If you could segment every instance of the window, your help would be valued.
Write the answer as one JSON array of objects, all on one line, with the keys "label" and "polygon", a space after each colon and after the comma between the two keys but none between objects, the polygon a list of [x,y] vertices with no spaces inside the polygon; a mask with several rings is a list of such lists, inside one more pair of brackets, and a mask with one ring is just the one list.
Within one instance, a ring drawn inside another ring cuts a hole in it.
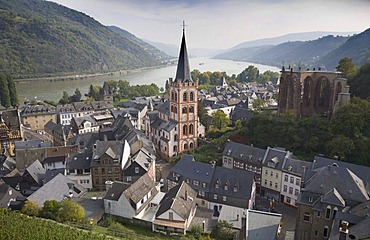
[{"label": "window", "polygon": [[336,206],[333,211],[333,214],[332,219],[334,219],[338,210],[338,209]]},{"label": "window", "polygon": [[325,217],[326,219],[330,219],[331,211],[331,207],[329,204],[326,209]]},{"label": "window", "polygon": [[287,185],[284,185],[283,190],[285,192],[287,192]]},{"label": "window", "polygon": [[311,196],[309,196],[309,200],[308,198],[309,202],[313,202],[313,197]]},{"label": "window", "polygon": [[289,187],[289,194],[293,194],[293,188],[291,187]]},{"label": "window", "polygon": [[296,178],[296,185],[299,186],[300,184],[300,179],[298,178]]},{"label": "window", "polygon": [[272,182],[271,180],[269,185],[270,185],[271,188],[272,186]]},{"label": "window", "polygon": [[275,177],[278,178],[278,173],[277,174],[276,172]]},{"label": "window", "polygon": [[227,182],[224,186],[224,190],[228,190],[228,185]]},{"label": "window", "polygon": [[187,113],[187,107],[183,107],[182,109],[182,113],[185,113],[183,114]]},{"label": "window", "polygon": [[299,193],[299,190],[297,189],[295,189],[295,195],[296,197]]},{"label": "window", "polygon": [[138,174],[139,172],[139,167],[135,167],[135,174]]},{"label": "window", "polygon": [[169,220],[173,220],[173,212],[169,212]]},{"label": "window", "polygon": [[208,185],[204,182],[203,181],[202,185],[204,188]]},{"label": "window", "polygon": [[286,202],[290,204],[291,202],[291,198],[289,197],[287,197]]},{"label": "window", "polygon": [[309,222],[310,220],[310,213],[306,212],[305,211],[303,219],[305,222]]},{"label": "window", "polygon": [[183,95],[183,101],[187,101],[187,92],[184,92]]},{"label": "window", "polygon": [[184,125],[183,128],[183,134],[186,135],[187,135],[187,125]]},{"label": "window", "polygon": [[294,181],[294,177],[291,176],[290,179],[290,183],[292,183],[293,185]]},{"label": "window", "polygon": [[215,186],[215,188],[219,188],[219,181],[216,181]]},{"label": "window", "polygon": [[192,92],[190,92],[190,101],[194,101],[194,93]]},{"label": "window", "polygon": [[205,196],[205,192],[200,190],[199,193],[198,191],[199,196],[203,196],[204,197]]},{"label": "window", "polygon": [[321,212],[319,211],[317,211],[317,218],[320,218],[321,214]]},{"label": "window", "polygon": [[191,106],[189,108],[189,113],[194,113],[194,108],[195,107]]},{"label": "window", "polygon": [[278,184],[276,182],[275,184],[275,188],[278,188]]},{"label": "window", "polygon": [[132,180],[132,176],[127,176],[127,182],[131,182]]},{"label": "window", "polygon": [[223,196],[223,201],[226,201],[227,199],[227,197],[225,196]]},{"label": "window", "polygon": [[214,198],[216,201],[217,197],[217,194],[214,194]]},{"label": "window", "polygon": [[101,171],[102,174],[105,174],[105,168],[102,168]]},{"label": "window", "polygon": [[267,185],[267,180],[265,178],[264,185]]},{"label": "window", "polygon": [[172,100],[176,99],[174,97],[174,92],[171,92],[171,100]]},{"label": "window", "polygon": [[189,134],[193,134],[194,133],[193,130],[194,132],[194,128],[193,124],[190,124],[189,127]]},{"label": "window", "polygon": [[269,174],[268,173],[268,170],[265,170],[265,175]]},{"label": "window", "polygon": [[324,238],[328,238],[329,233],[329,229],[327,225],[326,227],[325,225],[323,235]]},{"label": "window", "polygon": [[270,174],[271,178],[273,175],[273,171],[271,171]]},{"label": "window", "polygon": [[314,234],[316,238],[317,236],[318,238],[318,231],[316,229]]},{"label": "window", "polygon": [[186,182],[189,183],[190,183],[190,181],[187,177]]},{"label": "window", "polygon": [[193,185],[198,186],[199,186],[199,181],[195,180],[193,180]]}]

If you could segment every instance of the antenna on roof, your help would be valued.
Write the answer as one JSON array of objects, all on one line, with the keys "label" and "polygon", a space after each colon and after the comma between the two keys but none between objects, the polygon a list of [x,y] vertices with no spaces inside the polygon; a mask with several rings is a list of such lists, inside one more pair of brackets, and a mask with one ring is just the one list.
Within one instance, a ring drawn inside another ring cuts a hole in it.
[{"label": "antenna on roof", "polygon": [[183,19],[183,24],[181,25],[183,28],[183,32],[185,32],[185,27],[188,25],[186,25],[184,20]]}]

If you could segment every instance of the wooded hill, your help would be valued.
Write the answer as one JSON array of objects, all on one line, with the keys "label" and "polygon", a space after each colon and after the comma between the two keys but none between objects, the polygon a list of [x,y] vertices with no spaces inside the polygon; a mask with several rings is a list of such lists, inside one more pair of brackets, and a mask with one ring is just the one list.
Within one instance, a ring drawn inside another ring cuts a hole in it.
[{"label": "wooded hill", "polygon": [[37,0],[0,0],[0,71],[5,71],[17,77],[42,76],[69,73],[114,71],[124,69],[131,69],[154,66],[160,64],[170,57],[163,53],[144,46],[133,40],[134,36],[128,38],[110,30],[91,17],[85,14],[52,2]]},{"label": "wooded hill", "polygon": [[247,61],[281,67],[282,66],[301,66],[302,68],[323,67],[329,70],[334,70],[341,58],[346,57],[352,58],[352,59],[355,64],[360,66],[366,63],[370,62],[370,29],[367,30],[351,37],[333,36],[331,35],[320,38],[316,40],[306,41],[300,41],[288,42],[276,45],[268,45],[237,49],[215,56],[215,58],[232,60]]}]

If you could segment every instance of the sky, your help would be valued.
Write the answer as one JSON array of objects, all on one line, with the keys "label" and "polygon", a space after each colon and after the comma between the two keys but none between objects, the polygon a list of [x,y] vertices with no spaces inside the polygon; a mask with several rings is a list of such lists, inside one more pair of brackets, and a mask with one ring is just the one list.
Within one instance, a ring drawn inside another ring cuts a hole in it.
[{"label": "sky", "polygon": [[114,25],[126,30],[140,38],[158,42],[179,45],[181,40],[182,24],[183,19],[186,25],[187,45],[191,48],[226,49],[243,42],[264,38],[275,37],[290,33],[316,31],[361,32],[370,28],[370,0],[186,0],[182,1],[170,0],[51,0],[65,6],[82,12],[92,17],[104,25]]}]

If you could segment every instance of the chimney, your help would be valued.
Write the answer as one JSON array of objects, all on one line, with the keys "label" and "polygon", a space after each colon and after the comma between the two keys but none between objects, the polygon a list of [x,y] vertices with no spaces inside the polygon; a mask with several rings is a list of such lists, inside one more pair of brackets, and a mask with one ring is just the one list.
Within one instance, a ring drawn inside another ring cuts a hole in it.
[{"label": "chimney", "polygon": [[348,227],[349,223],[346,221],[342,221],[340,225],[339,232],[339,240],[345,240],[347,239],[348,231]]}]

